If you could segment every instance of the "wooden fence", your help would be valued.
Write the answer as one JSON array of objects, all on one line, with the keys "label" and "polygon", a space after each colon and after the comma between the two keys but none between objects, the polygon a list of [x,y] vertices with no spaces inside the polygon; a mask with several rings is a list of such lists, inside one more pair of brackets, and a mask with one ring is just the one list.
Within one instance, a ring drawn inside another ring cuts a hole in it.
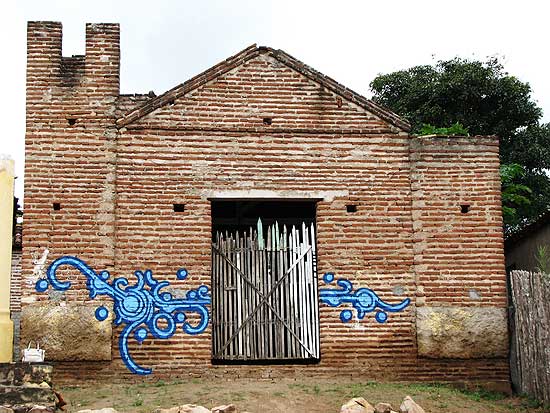
[{"label": "wooden fence", "polygon": [[316,248],[314,226],[302,224],[300,228],[279,227],[277,223],[268,227],[265,238],[262,224],[259,219],[256,229],[241,233],[225,234],[217,233],[212,246],[212,292],[213,360],[274,360],[319,359],[319,333],[318,288],[316,269]]},{"label": "wooden fence", "polygon": [[550,404],[550,275],[523,271],[511,271],[510,278],[512,305],[510,321],[512,338],[511,353],[512,380],[517,391],[527,394],[545,403]]}]

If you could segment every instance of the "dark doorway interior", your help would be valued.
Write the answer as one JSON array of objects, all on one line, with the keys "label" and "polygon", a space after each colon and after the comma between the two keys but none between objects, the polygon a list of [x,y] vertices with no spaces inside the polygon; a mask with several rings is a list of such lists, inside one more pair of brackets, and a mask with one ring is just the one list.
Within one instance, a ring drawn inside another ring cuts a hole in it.
[{"label": "dark doorway interior", "polygon": [[237,201],[233,200],[213,200],[211,205],[212,209],[212,232],[213,238],[218,231],[223,232],[247,231],[251,228],[256,228],[258,218],[261,218],[263,225],[266,227],[278,222],[280,226],[286,225],[291,228],[293,225],[298,226],[305,222],[307,226],[312,223],[315,224],[316,206],[317,200],[279,200],[275,201],[257,200],[241,200]]}]

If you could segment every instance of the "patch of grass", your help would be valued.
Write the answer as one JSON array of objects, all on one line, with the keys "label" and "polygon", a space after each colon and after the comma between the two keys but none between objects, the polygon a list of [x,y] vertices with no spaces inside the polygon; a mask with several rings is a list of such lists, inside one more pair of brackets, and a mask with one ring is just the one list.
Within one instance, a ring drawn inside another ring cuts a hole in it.
[{"label": "patch of grass", "polygon": [[286,397],[286,394],[284,392],[276,391],[278,392],[275,392],[274,391],[273,396],[278,397],[284,397],[282,398]]},{"label": "patch of grass", "polygon": [[465,389],[460,391],[463,395],[470,399],[474,401],[479,402],[483,400],[488,401],[499,401],[505,399],[507,396],[504,394],[499,392],[491,391],[481,388],[476,389],[472,390]]},{"label": "patch of grass", "polygon": [[321,387],[317,384],[311,385],[313,386],[299,383],[291,383],[289,384],[288,385],[289,389],[294,390],[299,390],[305,393],[319,395],[322,391]]},{"label": "patch of grass", "polygon": [[102,388],[101,388],[96,391],[95,396],[102,399],[107,398],[112,395],[112,392],[109,392],[108,389]]},{"label": "patch of grass", "polygon": [[135,401],[131,404],[136,407],[144,405],[143,404],[143,400],[138,398],[138,399],[135,400]]},{"label": "patch of grass", "polygon": [[413,383],[415,384],[411,384],[407,385],[408,389],[419,392],[425,392],[432,393],[438,391],[445,390],[449,390],[449,388],[444,385],[435,383]]},{"label": "patch of grass", "polygon": [[309,386],[306,385],[301,383],[289,383],[288,386],[291,389],[298,389],[303,391],[307,393],[309,392]]},{"label": "patch of grass", "polygon": [[89,404],[89,400],[86,399],[82,399],[78,402],[77,406],[83,406]]},{"label": "patch of grass", "polygon": [[162,380],[158,380],[154,385],[154,387],[162,387],[166,385],[166,383],[161,379]]},{"label": "patch of grass", "polygon": [[548,410],[550,410],[550,406],[543,406],[543,403],[532,397],[528,395],[524,394],[522,394],[521,396],[520,394],[521,400],[521,405],[526,407],[535,409],[538,408],[544,408]]},{"label": "patch of grass", "polygon": [[372,388],[373,386],[372,382],[369,382],[365,383],[354,383],[348,386],[346,390],[347,390],[347,394],[351,397],[360,397],[364,395],[367,389],[368,388]]},{"label": "patch of grass", "polygon": [[324,390],[325,393],[342,393],[343,391],[342,387],[338,386],[334,386]]},{"label": "patch of grass", "polygon": [[246,400],[246,398],[244,394],[240,392],[232,392],[230,393],[229,394],[230,400],[232,400],[236,402]]},{"label": "patch of grass", "polygon": [[435,396],[463,395],[470,400],[478,402],[483,401],[497,401],[505,399],[507,397],[504,393],[487,390],[482,388],[468,389],[459,389],[448,384],[432,383],[416,383],[404,385],[404,389],[412,393],[423,394],[428,394],[429,398],[433,399]]}]

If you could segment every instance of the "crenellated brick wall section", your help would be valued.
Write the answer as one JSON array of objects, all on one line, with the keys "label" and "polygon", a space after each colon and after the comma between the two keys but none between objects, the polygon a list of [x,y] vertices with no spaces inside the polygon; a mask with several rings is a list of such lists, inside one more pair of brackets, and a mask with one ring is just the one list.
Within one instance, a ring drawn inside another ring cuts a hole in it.
[{"label": "crenellated brick wall section", "polygon": [[[399,380],[459,380],[508,382],[507,359],[447,360],[419,358],[416,337],[416,309],[427,304],[505,306],[505,300],[498,177],[498,146],[496,138],[410,138],[406,122],[321,75],[282,52],[254,46],[159,97],[118,94],[119,68],[118,25],[87,25],[86,57],[61,58],[61,24],[29,22],[25,201],[24,304],[48,298],[33,291],[33,257],[47,247],[50,251],[49,262],[61,255],[78,255],[98,271],[107,269],[115,276],[129,277],[135,270],[151,269],[156,277],[170,281],[172,289],[186,290],[210,283],[211,198],[321,198],[317,205],[318,273],[334,272],[337,278],[348,278],[356,288],[369,287],[390,303],[409,297],[413,301],[404,311],[391,314],[387,323],[378,324],[371,315],[345,324],[339,320],[340,309],[320,304],[321,358],[319,364],[282,366],[211,366],[211,330],[192,337],[179,330],[170,340],[146,340],[141,346],[131,340],[130,351],[136,362],[154,369],[155,376],[216,375],[351,375],[372,379]],[[56,364],[56,379],[107,377],[126,378],[130,376],[115,352],[113,362]],[[89,301],[82,275],[67,269],[63,275],[74,283],[65,298],[69,302]],[[190,272],[185,281],[176,280],[176,271],[183,266]],[[185,203],[185,212],[174,213],[173,203]],[[472,207],[466,215],[459,212],[462,202]],[[482,296],[482,301],[469,298],[473,288]],[[357,212],[347,212],[347,204],[357,205]],[[117,347],[118,328],[113,336],[113,349]],[[52,203],[59,202],[62,210],[53,211]]]},{"label": "crenellated brick wall section", "polygon": [[[25,217],[23,269],[23,302],[38,299],[33,293],[33,260],[40,257],[46,247],[50,250],[50,256],[71,255],[92,257],[95,264],[107,270],[114,267],[114,199],[115,159],[114,142],[115,104],[119,94],[119,24],[87,24],[86,29],[86,56],[61,58],[61,23],[28,22],[27,87],[25,193]],[[82,291],[72,290],[67,292],[68,298],[83,296]],[[60,203],[60,210],[53,210],[53,203]]]}]

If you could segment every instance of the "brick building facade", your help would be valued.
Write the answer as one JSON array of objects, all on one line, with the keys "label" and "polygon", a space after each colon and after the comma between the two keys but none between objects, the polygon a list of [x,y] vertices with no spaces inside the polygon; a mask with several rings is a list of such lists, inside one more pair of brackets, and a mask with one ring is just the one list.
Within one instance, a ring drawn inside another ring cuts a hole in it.
[{"label": "brick building facade", "polygon": [[[229,373],[242,375],[333,374],[355,375],[370,379],[508,382],[506,296],[501,214],[498,145],[497,137],[413,137],[406,121],[321,74],[282,51],[253,45],[160,96],[119,94],[119,26],[115,24],[87,24],[85,56],[61,57],[62,28],[60,23],[30,21],[28,28],[27,101],[22,339],[41,338],[48,358],[56,361],[57,377],[124,376],[134,364],[152,369],[156,376]],[[124,296],[113,300],[106,294],[90,298],[90,284],[103,282],[102,270],[135,285],[134,271],[151,270],[154,278],[168,281],[171,294],[161,299],[168,301],[205,285],[217,300],[211,284],[213,227],[216,222],[238,223],[245,215],[233,216],[235,210],[256,208],[288,222],[305,211],[303,204],[311,203],[316,239],[316,272],[320,291],[341,291],[324,273],[349,283],[356,289],[334,306],[318,300],[320,353],[313,360],[278,363],[212,363],[212,322],[198,334],[188,334],[179,327],[166,337],[172,323],[200,323],[196,310],[174,318],[159,315],[153,325],[129,316],[111,330],[111,318],[139,305]],[[360,287],[389,304],[405,303],[399,311],[366,309],[378,314],[361,314]],[[47,248],[47,265],[58,259],[59,271],[43,272],[38,260]],[[75,322],[81,337],[70,331]]]}]

